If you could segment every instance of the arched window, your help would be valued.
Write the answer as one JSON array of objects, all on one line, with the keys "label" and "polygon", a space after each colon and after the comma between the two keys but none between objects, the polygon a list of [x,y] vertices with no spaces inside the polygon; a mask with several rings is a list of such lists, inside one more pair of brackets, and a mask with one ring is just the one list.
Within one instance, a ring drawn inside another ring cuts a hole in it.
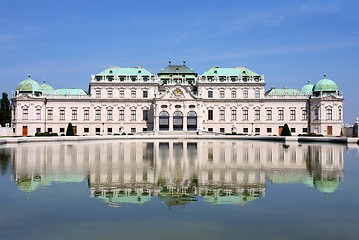
[{"label": "arched window", "polygon": [[182,131],[183,129],[183,113],[179,111],[175,111],[177,112],[174,112],[173,117],[173,130],[178,131]]},{"label": "arched window", "polygon": [[197,129],[197,115],[195,111],[190,111],[189,113],[188,111],[187,118],[187,130],[190,131],[196,131]]},{"label": "arched window", "polygon": [[169,113],[166,111],[162,111],[161,113],[160,111],[159,118],[159,130],[169,130]]}]

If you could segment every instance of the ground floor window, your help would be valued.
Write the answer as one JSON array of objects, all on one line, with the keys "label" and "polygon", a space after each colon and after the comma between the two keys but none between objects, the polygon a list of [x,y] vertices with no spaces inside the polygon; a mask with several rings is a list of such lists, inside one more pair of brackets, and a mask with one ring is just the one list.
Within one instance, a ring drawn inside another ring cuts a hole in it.
[{"label": "ground floor window", "polygon": [[243,128],[243,133],[248,133],[248,128]]},{"label": "ground floor window", "polygon": [[303,133],[307,133],[308,132],[307,128],[303,128],[302,131]]},{"label": "ground floor window", "polygon": [[60,133],[64,133],[65,132],[65,128],[60,128]]},{"label": "ground floor window", "polygon": [[267,128],[267,133],[271,133],[272,132],[272,128]]},{"label": "ground floor window", "polygon": [[41,132],[41,128],[36,128],[36,133],[37,133]]},{"label": "ground floor window", "polygon": [[208,128],[209,133],[210,132],[213,132],[213,128]]},{"label": "ground floor window", "polygon": [[101,129],[100,128],[96,128],[95,131],[96,131],[96,135],[100,135]]},{"label": "ground floor window", "polygon": [[225,128],[220,128],[220,132],[223,133],[225,132]]},{"label": "ground floor window", "polygon": [[147,128],[143,128],[143,132],[145,132],[149,130]]},{"label": "ground floor window", "polygon": [[295,133],[296,131],[296,129],[294,128],[289,129],[291,130],[291,133]]},{"label": "ground floor window", "polygon": [[136,133],[136,128],[131,128],[131,133]]},{"label": "ground floor window", "polygon": [[48,128],[48,131],[46,132],[52,133],[52,128]]},{"label": "ground floor window", "polygon": [[107,131],[109,134],[112,134],[112,128],[108,128]]},{"label": "ground floor window", "polygon": [[89,128],[84,128],[84,133],[89,133]]},{"label": "ground floor window", "polygon": [[260,133],[260,128],[255,128],[255,133]]}]

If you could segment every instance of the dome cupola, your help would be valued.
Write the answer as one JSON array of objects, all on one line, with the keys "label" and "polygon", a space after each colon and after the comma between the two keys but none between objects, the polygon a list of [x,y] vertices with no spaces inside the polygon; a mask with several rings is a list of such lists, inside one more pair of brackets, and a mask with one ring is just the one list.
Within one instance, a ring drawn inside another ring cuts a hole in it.
[{"label": "dome cupola", "polygon": [[35,95],[37,95],[41,94],[42,90],[40,85],[35,81],[30,78],[30,73],[28,79],[24,80],[25,81],[20,82],[16,89],[19,93],[33,93],[34,91]]},{"label": "dome cupola", "polygon": [[301,94],[306,95],[310,95],[312,93],[314,85],[310,83],[310,80],[307,81],[309,82],[300,89]]}]

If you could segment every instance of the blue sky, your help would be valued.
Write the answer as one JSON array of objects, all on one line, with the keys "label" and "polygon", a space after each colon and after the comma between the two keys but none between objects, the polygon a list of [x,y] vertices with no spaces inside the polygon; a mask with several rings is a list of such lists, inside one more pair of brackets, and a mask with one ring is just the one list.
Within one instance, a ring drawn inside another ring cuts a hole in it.
[{"label": "blue sky", "polygon": [[187,60],[187,65],[201,74],[212,66],[230,67],[245,65],[255,72],[266,75],[267,89],[273,86],[278,87],[301,88],[309,79],[314,83],[322,78],[324,73],[337,83],[345,98],[344,122],[353,122],[355,117],[359,115],[359,107],[357,103],[359,57],[359,1],[351,0],[292,0],[218,1],[109,1],[105,0],[99,1],[64,0],[58,1],[25,1],[0,1],[0,72],[1,90],[10,93],[30,72],[33,79],[41,83],[44,79],[55,88],[82,88],[87,90],[91,74],[95,74],[103,70],[109,65],[124,67],[141,65],[154,74],[166,67],[170,58],[174,64]]}]

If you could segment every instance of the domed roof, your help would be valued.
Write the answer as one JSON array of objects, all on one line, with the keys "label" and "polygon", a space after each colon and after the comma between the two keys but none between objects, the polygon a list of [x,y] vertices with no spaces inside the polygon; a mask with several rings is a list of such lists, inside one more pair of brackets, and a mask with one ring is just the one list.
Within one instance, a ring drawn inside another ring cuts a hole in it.
[{"label": "domed roof", "polygon": [[41,85],[40,86],[42,90],[42,91],[47,92],[53,92],[54,90],[55,89],[51,86],[45,83],[47,82],[44,80],[44,83]]},{"label": "domed roof", "polygon": [[313,88],[313,92],[334,92],[339,91],[338,87],[335,82],[331,80],[326,78],[326,74],[325,74],[323,79],[322,79],[315,84]]},{"label": "domed roof", "polygon": [[308,94],[312,93],[314,85],[310,83],[310,80],[308,80],[308,83],[300,89],[300,92],[304,95],[310,95]]},{"label": "domed roof", "polygon": [[315,188],[321,192],[326,193],[331,193],[337,190],[339,185],[339,182],[335,180],[315,180],[314,183]]},{"label": "domed roof", "polygon": [[42,92],[42,90],[39,84],[35,81],[30,78],[30,74],[29,73],[29,78],[21,82],[20,83],[17,87],[16,90],[20,92]]}]

